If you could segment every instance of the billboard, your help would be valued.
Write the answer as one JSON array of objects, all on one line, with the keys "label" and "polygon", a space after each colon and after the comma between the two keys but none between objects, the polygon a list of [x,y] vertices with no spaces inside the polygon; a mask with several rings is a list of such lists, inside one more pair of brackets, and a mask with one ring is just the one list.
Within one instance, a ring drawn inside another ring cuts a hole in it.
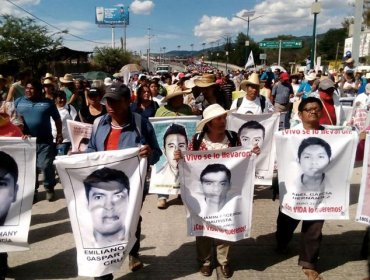
[{"label": "billboard", "polygon": [[95,23],[99,25],[113,25],[118,26],[129,25],[129,12],[128,7],[120,6],[116,7],[107,8],[103,7],[96,7],[95,19]]}]

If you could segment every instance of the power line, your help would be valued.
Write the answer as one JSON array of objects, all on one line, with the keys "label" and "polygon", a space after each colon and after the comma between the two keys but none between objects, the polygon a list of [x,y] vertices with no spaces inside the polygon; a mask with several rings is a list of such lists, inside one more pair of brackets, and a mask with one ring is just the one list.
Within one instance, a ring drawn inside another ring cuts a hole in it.
[{"label": "power line", "polygon": [[[5,0],[8,2],[21,10],[26,13],[38,20],[59,31],[63,33],[65,33],[65,30],[63,30],[60,28],[42,19],[28,11],[11,1],[9,0]],[[108,43],[99,42],[87,39],[73,34],[68,32],[67,34],[80,40],[81,40],[97,44],[102,44],[107,45]]]}]

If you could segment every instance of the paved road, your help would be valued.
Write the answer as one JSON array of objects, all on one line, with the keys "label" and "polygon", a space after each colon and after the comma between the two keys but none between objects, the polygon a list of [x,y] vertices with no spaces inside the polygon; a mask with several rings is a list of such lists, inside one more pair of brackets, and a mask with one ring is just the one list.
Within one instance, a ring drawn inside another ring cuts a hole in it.
[{"label": "paved road", "polygon": [[[202,279],[197,270],[194,238],[186,236],[185,210],[180,201],[174,198],[170,202],[170,207],[166,210],[160,210],[156,208],[156,195],[148,195],[142,210],[143,221],[142,244],[141,254],[146,267],[134,273],[128,271],[127,260],[120,271],[115,274],[116,279],[126,280],[131,279]],[[90,279],[77,276],[76,255],[72,233],[62,189],[58,185],[57,192],[57,201],[53,202],[41,201],[35,204],[32,211],[32,219],[29,240],[32,248],[28,251],[9,253],[9,264],[12,268],[8,279]],[[297,230],[290,248],[290,253],[286,256],[277,255],[274,251],[274,240],[275,222],[278,210],[278,202],[270,200],[271,194],[270,190],[259,187],[255,192],[253,219],[252,238],[235,243],[231,250],[232,260],[232,266],[236,270],[232,279],[262,279],[297,280],[306,278],[297,263],[298,240],[299,234]],[[323,230],[324,235],[321,252],[320,269],[325,280],[361,280],[366,276],[367,270],[366,261],[360,260],[359,255],[365,226],[354,221],[361,173],[361,168],[356,168],[352,179],[351,194],[350,220],[344,221],[326,221]],[[209,279],[220,279],[218,272],[214,270],[212,275]],[[45,193],[41,192],[40,197],[44,197]]]}]

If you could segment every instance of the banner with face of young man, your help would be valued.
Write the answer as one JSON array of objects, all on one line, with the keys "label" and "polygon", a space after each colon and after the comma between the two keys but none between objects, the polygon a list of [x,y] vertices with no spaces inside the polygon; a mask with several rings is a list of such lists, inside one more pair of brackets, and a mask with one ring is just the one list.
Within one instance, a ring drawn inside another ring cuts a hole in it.
[{"label": "banner with face of young man", "polygon": [[88,123],[84,123],[70,120],[67,120],[67,126],[69,135],[71,140],[72,152],[84,152],[87,148],[92,131],[92,127],[94,126]]},{"label": "banner with face of young man", "polygon": [[238,114],[234,112],[228,116],[227,123],[228,129],[237,132],[243,147],[247,149],[251,149],[256,145],[260,148],[261,152],[256,159],[255,185],[271,185],[273,176],[275,157],[275,146],[274,133],[278,131],[279,123],[279,114],[264,114],[258,115]]},{"label": "banner with face of young man", "polygon": [[183,158],[179,163],[180,179],[182,200],[186,207],[187,213],[188,235],[195,236],[207,236],[219,239],[231,241],[241,240],[250,236],[252,212],[252,205],[254,185],[255,159],[255,155],[249,151],[239,147],[227,149],[208,151],[187,151],[183,153]]},{"label": "banner with face of young man", "polygon": [[364,156],[362,173],[360,190],[357,209],[356,217],[356,221],[361,223],[370,224],[370,135],[366,135]]},{"label": "banner with face of young man", "polygon": [[178,162],[174,158],[174,152],[177,150],[186,151],[189,143],[196,131],[196,124],[201,118],[197,116],[180,116],[182,117],[162,118],[149,118],[154,128],[159,146],[162,147],[163,154],[160,159],[152,168],[149,193],[168,194],[180,194],[180,189],[178,167]]},{"label": "banner with face of young man", "polygon": [[31,217],[31,211],[35,187],[36,169],[36,139],[32,138],[23,141],[21,138],[7,137],[1,137],[0,140],[0,229],[0,252],[18,251],[30,249],[27,243]]},{"label": "banner with face of young man", "polygon": [[57,157],[55,163],[61,180],[68,205],[68,209],[77,250],[78,274],[82,276],[95,277],[105,275],[118,270],[136,241],[135,234],[140,213],[147,162],[146,158],[139,158],[139,148],[100,152]]},{"label": "banner with face of young man", "polygon": [[337,219],[349,219],[349,198],[350,182],[354,163],[358,137],[356,132],[340,130],[284,130],[276,133],[277,156],[279,187],[279,194],[281,211],[285,214],[295,219],[304,220]]}]

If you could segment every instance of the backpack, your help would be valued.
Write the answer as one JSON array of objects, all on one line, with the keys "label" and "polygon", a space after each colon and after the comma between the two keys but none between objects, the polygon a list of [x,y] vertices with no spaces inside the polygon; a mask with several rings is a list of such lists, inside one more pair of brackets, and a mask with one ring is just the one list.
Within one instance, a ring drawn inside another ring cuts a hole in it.
[{"label": "backpack", "polygon": [[[195,134],[192,141],[193,149],[194,151],[198,151],[200,147],[202,141],[204,137],[205,132],[203,131],[200,133]],[[230,146],[233,147],[237,146],[238,142],[238,137],[236,132],[227,130],[226,129],[225,133],[230,143]]]},{"label": "backpack", "polygon": [[[259,99],[260,98],[261,109],[262,111],[263,112],[266,106],[266,97],[262,95],[260,95]],[[239,108],[242,103],[244,97],[241,97],[237,99],[237,108]]]}]

